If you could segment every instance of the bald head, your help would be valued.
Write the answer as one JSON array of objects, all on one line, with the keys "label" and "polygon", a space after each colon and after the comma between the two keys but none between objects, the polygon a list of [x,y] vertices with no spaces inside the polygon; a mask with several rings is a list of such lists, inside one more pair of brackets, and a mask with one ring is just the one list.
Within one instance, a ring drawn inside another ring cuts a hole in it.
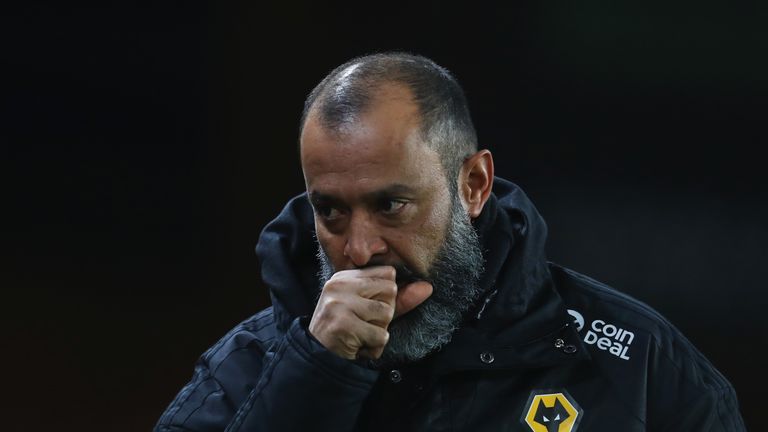
[{"label": "bald head", "polygon": [[[464,159],[477,151],[477,138],[462,89],[448,71],[424,57],[401,53],[385,53],[356,58],[336,68],[319,83],[306,99],[301,124],[302,133],[309,116],[330,132],[342,133],[378,104],[382,97],[391,97],[393,88],[401,90],[396,92],[398,97],[407,97],[414,105],[422,141],[438,153],[443,167],[450,178],[456,178]],[[449,180],[449,185],[453,186],[454,182]]]}]

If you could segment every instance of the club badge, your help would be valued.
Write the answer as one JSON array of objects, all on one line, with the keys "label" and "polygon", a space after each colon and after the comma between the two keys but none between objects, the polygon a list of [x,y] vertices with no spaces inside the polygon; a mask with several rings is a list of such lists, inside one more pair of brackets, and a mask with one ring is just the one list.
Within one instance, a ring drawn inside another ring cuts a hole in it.
[{"label": "club badge", "polygon": [[524,423],[534,432],[576,432],[579,423],[583,415],[583,411],[571,396],[564,390],[534,390],[531,394],[524,410],[524,414],[521,420]]}]

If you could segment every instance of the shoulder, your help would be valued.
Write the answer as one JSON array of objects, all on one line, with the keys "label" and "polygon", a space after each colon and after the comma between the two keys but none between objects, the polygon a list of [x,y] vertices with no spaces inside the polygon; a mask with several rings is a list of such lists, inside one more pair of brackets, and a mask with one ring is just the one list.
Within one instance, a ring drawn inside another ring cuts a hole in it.
[{"label": "shoulder", "polygon": [[[657,342],[677,332],[668,320],[648,305],[601,282],[582,274],[555,264],[550,264],[550,268],[556,288],[572,315],[580,315],[593,319],[610,319],[618,324],[626,324],[643,331],[654,337]],[[590,325],[588,320],[584,325]]]},{"label": "shoulder", "polygon": [[647,377],[651,382],[656,378],[673,379],[678,387],[690,387],[702,391],[712,390],[716,391],[730,388],[730,384],[701,352],[667,319],[650,306],[605,284],[577,272],[551,263],[550,267],[557,290],[570,314],[579,321],[580,333],[584,342],[590,347],[594,357],[600,358],[610,353],[609,359],[641,364],[643,368],[656,375]]},{"label": "shoulder", "polygon": [[238,324],[203,354],[201,360],[206,363],[213,374],[226,363],[240,357],[242,353],[249,353],[256,356],[263,356],[278,336],[272,307],[268,307]]},{"label": "shoulder", "polygon": [[155,430],[188,430],[209,429],[212,421],[229,418],[234,413],[230,411],[244,401],[256,384],[262,369],[265,353],[276,339],[275,325],[271,306],[238,324],[203,354],[196,364],[193,377],[176,396],[159,421]]},{"label": "shoulder", "polygon": [[568,269],[550,263],[554,284],[568,311],[578,323],[579,333],[592,358],[593,363],[616,388],[621,389],[622,397],[629,400],[636,406],[644,406],[647,424],[653,429],[702,430],[744,430],[734,389],[730,383],[712,364],[673,324],[651,307],[598,281]]}]

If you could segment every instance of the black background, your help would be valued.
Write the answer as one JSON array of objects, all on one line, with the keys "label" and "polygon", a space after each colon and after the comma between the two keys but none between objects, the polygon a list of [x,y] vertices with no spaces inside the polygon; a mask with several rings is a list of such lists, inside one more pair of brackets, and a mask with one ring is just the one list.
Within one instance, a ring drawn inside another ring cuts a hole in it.
[{"label": "black background", "polygon": [[768,264],[768,197],[764,153],[768,96],[768,12],[765,2],[743,3],[721,0],[619,1],[525,1],[454,5],[444,2],[349,4],[321,2],[100,2],[89,5],[28,3],[3,9],[0,28],[4,90],[0,96],[3,223],[2,288],[3,430],[148,430],[191,374],[195,359],[228,329],[267,304],[253,249],[261,229],[303,185],[296,149],[297,125],[304,96],[330,69],[356,55],[398,48],[427,55],[453,71],[465,88],[482,145],[494,152],[498,173],[524,187],[550,225],[549,258],[608,283],[654,306],[680,328],[735,385],[748,426],[757,431],[766,403],[764,369]]}]

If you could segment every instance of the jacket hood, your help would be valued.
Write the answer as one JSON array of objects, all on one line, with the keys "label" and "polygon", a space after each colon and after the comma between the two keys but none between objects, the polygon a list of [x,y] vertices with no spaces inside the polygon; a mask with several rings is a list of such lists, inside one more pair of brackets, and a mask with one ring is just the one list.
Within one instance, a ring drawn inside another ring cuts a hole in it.
[{"label": "jacket hood", "polygon": [[492,194],[479,218],[474,222],[484,249],[485,271],[481,284],[486,291],[484,299],[476,308],[474,319],[480,321],[478,325],[486,329],[497,327],[507,327],[527,314],[551,279],[546,259],[545,248],[547,233],[546,223],[526,194],[515,184],[500,178],[495,178]]},{"label": "jacket hood", "polygon": [[[525,315],[540,290],[550,278],[544,251],[547,229],[545,222],[523,191],[513,183],[495,177],[492,194],[481,214],[473,223],[477,230],[484,250],[485,270],[481,283],[487,294],[471,313],[478,319],[483,316],[483,327],[496,327],[500,324],[516,321]],[[319,268],[312,210],[305,193],[290,200],[278,216],[263,229],[256,247],[256,252],[261,265],[262,278],[269,290],[278,331],[285,332],[294,318],[312,314],[320,289],[318,281]],[[502,281],[505,289],[498,289]]]}]

